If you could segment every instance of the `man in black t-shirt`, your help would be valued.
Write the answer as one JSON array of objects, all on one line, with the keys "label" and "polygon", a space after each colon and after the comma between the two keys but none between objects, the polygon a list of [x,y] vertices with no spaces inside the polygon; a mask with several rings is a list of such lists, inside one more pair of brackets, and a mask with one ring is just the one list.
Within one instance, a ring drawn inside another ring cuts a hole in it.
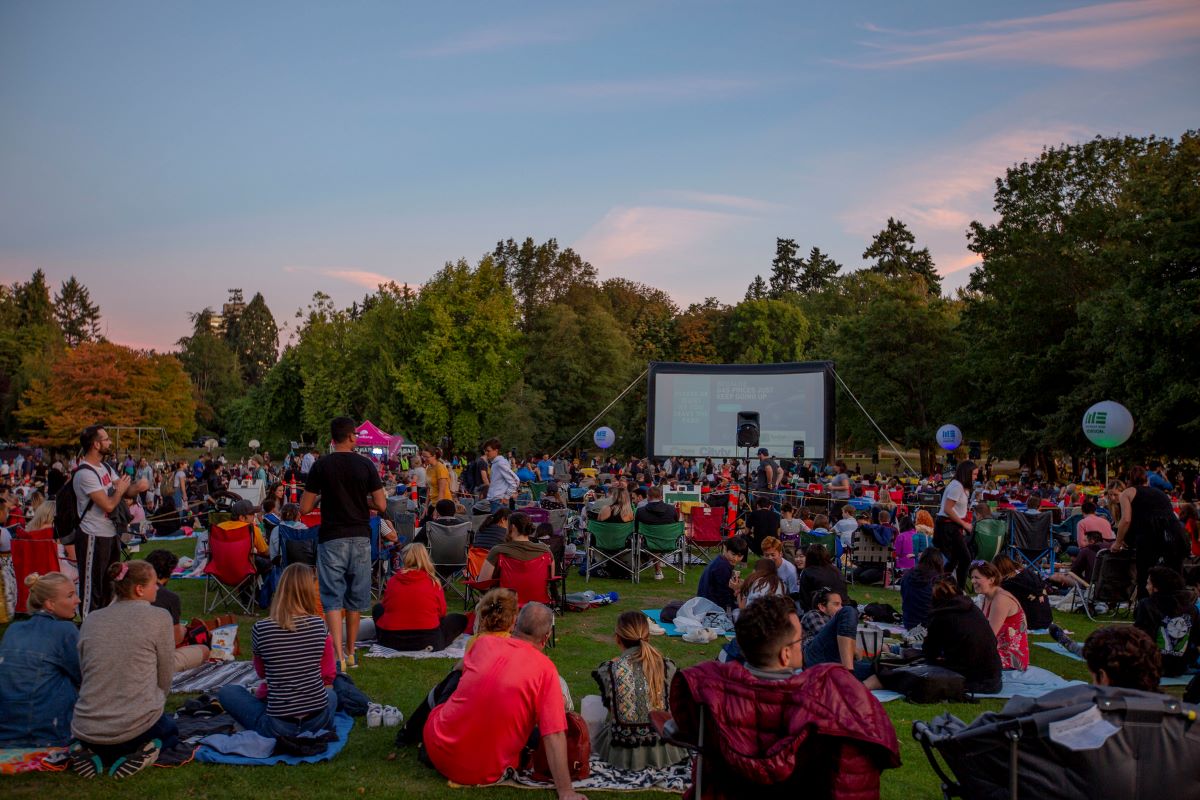
[{"label": "man in black t-shirt", "polygon": [[355,422],[347,417],[337,417],[331,423],[333,451],[318,459],[310,469],[300,505],[302,515],[311,512],[320,498],[321,510],[318,551],[318,568],[320,595],[335,652],[343,667],[355,667],[354,648],[362,609],[370,607],[371,572],[370,510],[387,513],[386,494],[376,468],[369,459],[353,451],[355,440]]},{"label": "man in black t-shirt", "polygon": [[753,511],[747,516],[748,542],[751,550],[757,555],[762,555],[761,544],[763,540],[769,537],[778,537],[781,516],[772,509],[772,501],[770,497],[764,495],[756,498]]}]

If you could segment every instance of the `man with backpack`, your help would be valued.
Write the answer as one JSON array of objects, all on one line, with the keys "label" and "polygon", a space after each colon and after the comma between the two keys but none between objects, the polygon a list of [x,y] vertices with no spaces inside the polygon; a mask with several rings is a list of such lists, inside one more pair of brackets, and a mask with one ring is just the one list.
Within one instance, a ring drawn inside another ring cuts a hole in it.
[{"label": "man with backpack", "polygon": [[81,433],[80,442],[82,456],[79,465],[56,499],[55,533],[59,539],[69,539],[73,533],[80,582],[81,616],[108,605],[112,597],[112,586],[107,576],[109,565],[120,559],[120,544],[114,522],[109,516],[127,497],[134,497],[150,488],[145,480],[133,482],[129,475],[120,475],[106,462],[112,451],[112,441],[103,426],[91,425]]}]

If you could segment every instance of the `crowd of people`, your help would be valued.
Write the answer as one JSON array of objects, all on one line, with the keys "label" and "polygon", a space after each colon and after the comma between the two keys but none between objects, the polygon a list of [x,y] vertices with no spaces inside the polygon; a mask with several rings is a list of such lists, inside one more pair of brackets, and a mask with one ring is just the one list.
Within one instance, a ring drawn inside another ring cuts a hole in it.
[{"label": "crowd of people", "polygon": [[[229,495],[229,480],[260,482],[267,490],[261,506],[239,498],[227,504],[227,526],[251,528],[250,569],[259,576],[275,575],[267,615],[253,624],[251,648],[259,685],[221,688],[218,702],[243,728],[285,741],[329,729],[338,707],[334,678],[356,666],[354,643],[366,629],[380,645],[399,650],[441,650],[468,633],[464,656],[411,715],[396,740],[456,784],[492,784],[513,768],[543,760],[560,798],[575,798],[568,761],[573,702],[546,649],[554,630],[554,610],[499,587],[486,592],[469,614],[449,612],[439,568],[430,557],[429,531],[483,513],[471,543],[485,553],[476,578],[503,580],[503,566],[550,556],[551,576],[573,564],[569,533],[536,525],[519,503],[577,510],[580,520],[660,525],[682,519],[666,492],[690,491],[706,504],[727,509],[737,500],[734,484],[752,486],[740,513],[726,516],[726,536],[700,576],[697,593],[733,618],[737,646],[727,660],[681,670],[651,644],[651,622],[638,610],[619,614],[613,634],[614,653],[593,671],[603,715],[591,745],[605,763],[638,771],[682,762],[698,721],[690,702],[715,690],[736,699],[750,686],[777,699],[771,713],[802,713],[801,693],[832,690],[853,699],[865,720],[878,712],[869,691],[884,686],[874,658],[864,658],[856,639],[863,614],[849,596],[851,584],[898,584],[905,639],[925,661],[961,675],[969,692],[996,692],[1004,671],[1029,668],[1029,631],[1043,628],[1085,660],[1096,683],[1154,691],[1162,674],[1180,675],[1196,664],[1200,639],[1194,575],[1184,575],[1184,558],[1200,554],[1194,487],[1168,485],[1162,470],[1133,467],[1121,483],[1052,485],[1031,475],[984,478],[971,460],[956,463],[951,473],[915,481],[856,475],[841,461],[824,470],[803,462],[779,462],[762,448],[756,462],[674,459],[629,461],[506,456],[494,438],[477,455],[445,457],[434,447],[381,464],[355,452],[355,421],[341,416],[330,423],[330,452],[291,454],[277,465],[265,454],[234,465],[205,456],[188,465],[114,459],[112,440],[101,425],[83,431],[77,458],[48,465],[40,452],[8,469],[31,478],[30,490],[0,495],[0,522],[32,530],[57,524],[56,502],[73,499],[77,530],[60,548],[62,570],[25,576],[29,617],[9,625],[0,647],[0,746],[69,746],[70,768],[82,776],[134,774],[179,740],[175,722],[164,710],[172,676],[209,658],[206,646],[190,643],[177,596],[166,588],[178,558],[159,549],[140,560],[121,558],[123,537],[198,520]],[[1140,591],[1132,627],[1101,628],[1080,644],[1051,622],[1049,594],[1085,586],[1101,550],[1133,550]],[[1049,576],[1000,552],[982,560],[975,527],[998,511],[1070,517],[1079,510],[1070,571]],[[421,521],[418,534],[404,543],[385,521],[382,536],[397,546],[378,604],[372,604],[372,517],[389,518],[389,497],[400,496]],[[834,727],[872,760],[889,747],[860,720],[837,719]],[[306,553],[293,535],[313,512],[320,515],[319,532]],[[865,542],[889,552],[883,566],[856,557]],[[730,729],[747,724],[722,706],[713,723]],[[661,721],[673,713],[677,736],[668,738]],[[731,779],[712,764],[714,782]]]}]

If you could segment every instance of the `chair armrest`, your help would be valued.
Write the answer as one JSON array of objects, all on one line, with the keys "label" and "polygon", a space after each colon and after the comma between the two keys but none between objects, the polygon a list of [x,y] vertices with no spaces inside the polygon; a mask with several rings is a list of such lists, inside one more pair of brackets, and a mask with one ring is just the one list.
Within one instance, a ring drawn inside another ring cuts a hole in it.
[{"label": "chair armrest", "polygon": [[562,574],[547,578],[548,583],[565,582],[566,576]]},{"label": "chair armrest", "polygon": [[467,580],[463,583],[468,587],[474,590],[485,591],[499,586],[499,579],[491,579],[487,580]]}]

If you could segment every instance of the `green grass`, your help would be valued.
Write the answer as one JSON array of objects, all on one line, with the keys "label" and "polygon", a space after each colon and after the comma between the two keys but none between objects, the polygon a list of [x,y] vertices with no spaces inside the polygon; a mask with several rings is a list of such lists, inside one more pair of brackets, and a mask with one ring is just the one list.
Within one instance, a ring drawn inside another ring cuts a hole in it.
[{"label": "green grass", "polygon": [[[176,769],[152,769],[135,777],[128,788],[138,796],[197,798],[294,798],[376,796],[447,798],[464,796],[464,790],[451,789],[435,772],[416,763],[414,750],[393,747],[395,728],[366,729],[364,720],[358,719],[346,750],[331,762],[293,767],[238,767],[192,764]],[[582,697],[597,690],[590,674],[597,664],[618,652],[611,636],[617,615],[624,610],[660,607],[671,599],[692,596],[701,569],[690,569],[686,589],[673,580],[647,581],[635,586],[626,581],[594,580],[589,585],[599,591],[615,590],[622,596],[619,603],[559,618],[556,647],[547,651],[570,686],[577,708]],[[902,752],[902,767],[884,773],[882,797],[896,800],[940,797],[938,782],[910,732],[914,719],[928,720],[946,710],[968,721],[984,711],[1000,709],[1005,701],[989,700],[967,705],[918,706],[899,700],[884,705],[897,730]],[[400,659],[376,660],[360,658],[360,667],[351,673],[354,680],[374,701],[397,706],[407,714],[448,670],[449,661]],[[108,797],[116,791],[108,779],[82,780],[71,775],[42,773],[2,779],[5,797],[38,797],[67,792],[79,798]],[[716,656],[721,644],[693,645],[676,638],[656,637],[654,643],[682,668]],[[1069,678],[1088,679],[1084,664],[1033,646],[1032,662]],[[200,615],[204,582],[176,580],[169,587],[181,595],[185,617]],[[882,601],[899,607],[899,593],[874,588],[854,592],[859,602]],[[1082,615],[1059,615],[1060,624],[1082,637],[1098,626]],[[530,790],[495,786],[469,793],[494,798],[530,798]],[[248,656],[250,617],[243,617],[239,633],[244,658]],[[177,553],[191,554],[192,541],[163,543]],[[659,791],[621,794],[630,798],[665,798],[673,796]],[[583,579],[571,574],[570,590],[583,589]],[[187,696],[171,695],[168,708],[177,707]]]}]

